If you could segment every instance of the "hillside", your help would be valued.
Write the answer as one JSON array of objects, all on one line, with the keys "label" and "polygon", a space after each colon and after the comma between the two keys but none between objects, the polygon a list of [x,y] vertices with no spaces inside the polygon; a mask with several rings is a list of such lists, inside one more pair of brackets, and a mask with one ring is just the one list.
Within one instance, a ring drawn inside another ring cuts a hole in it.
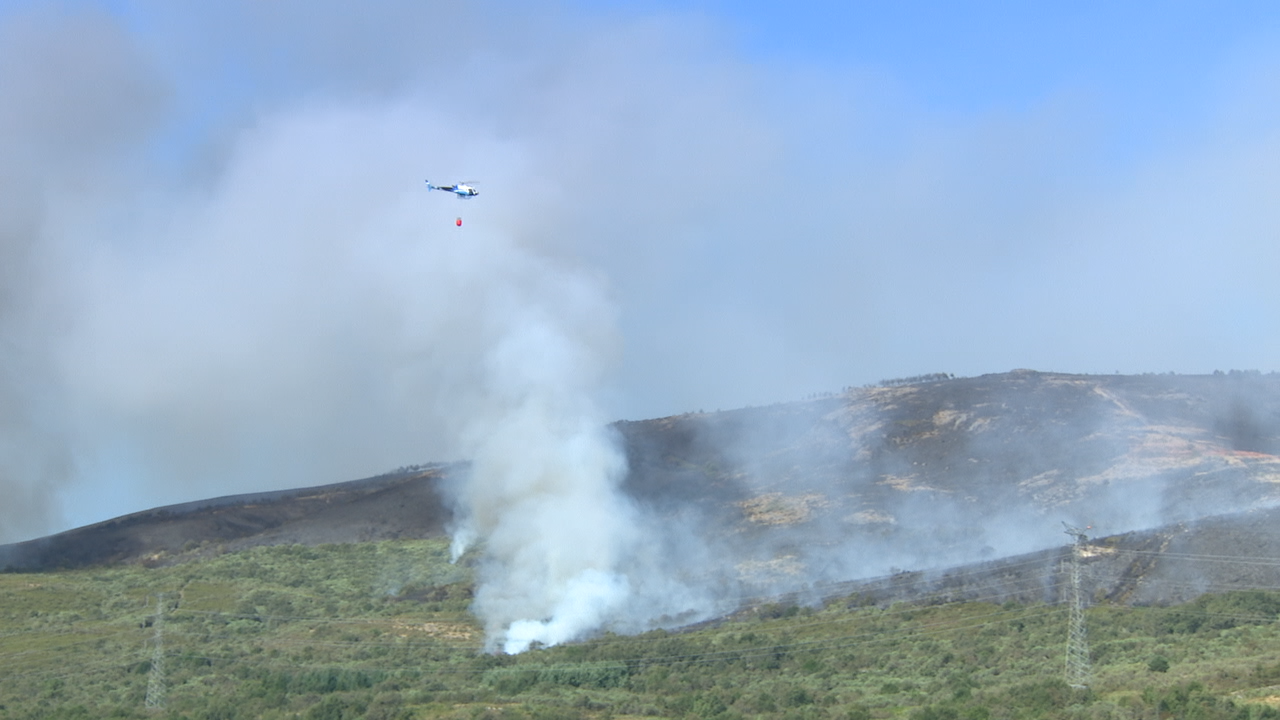
[{"label": "hillside", "polygon": [[1062,679],[1068,609],[1063,604],[988,600],[959,601],[942,591],[921,595],[917,604],[879,605],[861,591],[802,608],[784,600],[760,605],[710,625],[629,636],[607,634],[582,642],[511,655],[482,653],[479,620],[469,613],[469,569],[450,564],[444,540],[396,540],[354,544],[259,547],[152,569],[133,565],[0,576],[0,718],[16,720],[111,717],[234,720],[238,718],[522,720],[655,717],[826,720],[950,719],[1025,720],[1196,718],[1203,720],[1275,720],[1280,704],[1280,592],[1237,592],[1204,596],[1193,603],[1168,608],[1097,605],[1086,612],[1094,677],[1088,690],[1072,690]]},{"label": "hillside", "polygon": [[[1213,720],[1280,718],[1280,457],[1280,377],[1246,373],[1211,376],[1081,376],[1017,371],[992,376],[886,384],[798,402],[615,424],[630,469],[622,489],[657,529],[667,571],[717,589],[718,614],[695,624],[668,617],[659,629],[629,636],[604,631],[585,641],[511,655],[484,653],[484,631],[472,608],[477,555],[450,564],[446,537],[451,517],[440,488],[465,478],[465,464],[421,466],[340,484],[212,499],[146,511],[0,549],[0,718],[166,717],[179,718],[640,718],[1025,719],[1195,717]],[[1063,522],[1088,529],[1078,553],[1093,676],[1088,690],[1071,689],[1062,678],[1074,556]]]},{"label": "hillside", "polygon": [[733,538],[718,549],[778,580],[832,581],[1001,558],[1064,544],[1061,521],[1092,528],[1091,535],[1112,535],[1276,505],[1280,491],[1280,376],[1238,373],[1212,376],[1083,376],[1017,371],[1006,374],[860,389],[806,402],[622,424],[632,468],[627,487],[634,497],[659,511],[688,513],[696,506],[709,535]]},{"label": "hillside", "polygon": [[[1009,558],[1065,544],[1061,521],[1091,527],[1090,535],[1113,536],[1271,507],[1280,500],[1280,376],[1270,374],[1092,376],[1017,371],[973,378],[949,378],[863,388],[799,402],[615,424],[631,468],[623,488],[645,512],[673,523],[720,565],[686,570],[722,573],[754,595],[784,592],[825,584]],[[24,543],[0,546],[0,568],[29,570],[123,562],[157,564],[261,545],[442,537],[449,518],[438,484],[467,471],[467,466],[430,466],[337,485],[216,499],[142,512]],[[1266,528],[1254,519],[1222,520],[1225,528],[1253,535]],[[1116,590],[1117,597],[1146,597]],[[1218,538],[1238,532],[1219,528]]]},{"label": "hillside", "polygon": [[32,571],[121,563],[162,564],[179,553],[207,555],[266,545],[370,542],[384,539],[443,537],[448,515],[433,487],[449,469],[440,466],[409,471],[400,471],[373,478],[308,488],[221,497],[143,511],[34,540],[0,546],[0,569]]}]

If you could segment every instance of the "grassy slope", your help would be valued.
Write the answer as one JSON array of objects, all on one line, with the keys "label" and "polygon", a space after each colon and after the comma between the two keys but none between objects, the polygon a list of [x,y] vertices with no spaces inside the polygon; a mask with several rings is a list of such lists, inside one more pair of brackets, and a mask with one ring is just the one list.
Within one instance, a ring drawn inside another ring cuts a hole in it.
[{"label": "grassy slope", "polygon": [[[605,638],[513,656],[482,655],[479,630],[467,611],[470,585],[465,570],[448,564],[444,541],[397,541],[356,545],[263,548],[156,569],[131,566],[49,573],[0,575],[0,718],[115,717],[264,718],[595,717],[816,718],[1280,718],[1280,593],[1246,592],[1214,596],[1177,608],[1094,607],[1087,612],[1096,679],[1090,692],[1072,691],[1062,683],[1066,611],[1060,607],[973,603],[861,608],[855,596],[818,609],[766,606],[720,625],[691,632]],[[171,609],[163,621],[166,711],[145,712],[156,596],[162,592]]]}]

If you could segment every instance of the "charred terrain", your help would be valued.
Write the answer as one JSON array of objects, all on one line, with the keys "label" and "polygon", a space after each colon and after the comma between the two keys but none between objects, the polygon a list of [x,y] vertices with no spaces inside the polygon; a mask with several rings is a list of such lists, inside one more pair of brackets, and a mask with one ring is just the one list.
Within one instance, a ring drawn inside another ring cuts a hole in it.
[{"label": "charred terrain", "polygon": [[[1277,586],[1274,567],[1248,564],[1248,558],[1276,557],[1280,540],[1280,422],[1280,376],[1246,372],[1196,376],[1091,376],[1015,371],[972,378],[931,376],[770,406],[615,424],[630,466],[623,489],[642,509],[655,517],[678,518],[749,594],[840,594],[866,583],[868,594],[898,600],[944,588],[960,597],[996,595],[1022,601],[1052,598],[1068,539],[1063,522],[1089,529],[1093,573],[1099,595],[1118,602],[1175,602],[1212,589]],[[374,478],[312,488],[219,498],[146,511],[35,540],[0,547],[0,568],[28,571],[119,563],[159,565],[264,545],[342,543],[446,536],[450,515],[438,487],[469,469],[458,464],[407,468]]]},{"label": "charred terrain", "polygon": [[[923,377],[786,404],[615,424],[630,467],[622,488],[646,521],[664,573],[697,581],[717,602],[694,618],[665,617],[637,634],[602,631],[572,642],[511,654],[492,651],[477,612],[483,553],[450,562],[448,488],[471,472],[466,464],[420,466],[341,484],[212,499],[142,512],[0,549],[0,709],[0,719],[120,717],[206,720],[240,718],[420,718],[529,720],[664,717],[731,719],[933,720],[1122,719],[1275,720],[1280,714],[1280,377],[1247,372],[1210,376],[1081,376],[1017,371],[975,378]],[[1088,625],[1085,685],[1063,678],[1070,623]],[[1088,537],[1073,547],[1064,523]]]}]

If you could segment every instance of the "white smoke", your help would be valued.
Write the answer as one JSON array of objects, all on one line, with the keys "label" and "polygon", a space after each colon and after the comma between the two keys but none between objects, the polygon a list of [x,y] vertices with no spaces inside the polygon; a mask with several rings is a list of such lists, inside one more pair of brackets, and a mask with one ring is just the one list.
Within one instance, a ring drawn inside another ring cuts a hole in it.
[{"label": "white smoke", "polygon": [[715,607],[708,595],[670,575],[671,549],[655,538],[679,538],[687,557],[698,557],[694,535],[676,536],[676,528],[642,512],[620,488],[628,470],[618,435],[608,427],[596,400],[613,351],[614,311],[603,286],[592,277],[515,246],[504,246],[503,272],[472,279],[489,287],[492,296],[473,327],[476,357],[459,359],[475,364],[466,402],[455,407],[460,448],[472,462],[470,472],[448,490],[456,511],[452,550],[456,559],[476,542],[483,548],[474,610],[485,624],[488,649],[514,653],[576,639],[605,628],[632,632],[664,623],[663,617],[700,617]]},{"label": "white smoke", "polygon": [[[1274,263],[1278,156],[1273,108],[1252,108],[1276,76],[1270,53],[1243,69],[1256,81],[1211,102],[1223,118],[1123,163],[1087,132],[1089,108],[1032,101],[1025,111],[955,117],[911,105],[911,86],[882,86],[834,67],[781,66],[736,52],[727,23],[683,13],[586,13],[562,3],[328,2],[111,3],[114,13],[72,1],[49,11],[0,11],[0,542],[171,502],[356,478],[410,462],[473,458],[472,474],[453,496],[461,512],[454,550],[483,543],[478,604],[495,648],[554,643],[602,627],[629,631],[696,616],[733,589],[698,523],[697,510],[662,522],[618,493],[625,465],[605,421],[771,401],[880,377],[943,369],[968,374],[1019,366],[1081,369],[1262,366],[1276,355]],[[483,195],[471,203],[424,192],[422,179],[481,181]]]},{"label": "white smoke", "polygon": [[[550,162],[583,162],[587,132],[566,132],[560,114],[531,101],[542,94],[509,70],[497,67],[492,85],[469,82],[462,103],[442,100],[456,84],[430,67],[407,88],[388,75],[388,95],[351,97],[340,89],[280,96],[221,115],[161,102],[199,63],[195,56],[162,67],[109,15],[49,15],[34,26],[22,18],[0,27],[21,40],[0,46],[15,61],[0,67],[0,86],[25,102],[0,106],[0,204],[7,210],[0,222],[0,339],[7,373],[0,385],[0,490],[0,540],[25,539],[50,528],[60,492],[74,492],[80,522],[169,502],[347,479],[422,460],[471,458],[472,472],[454,498],[460,511],[455,550],[479,541],[485,551],[476,606],[496,647],[514,650],[572,639],[599,627],[646,626],[653,613],[690,604],[650,577],[662,563],[640,552],[641,518],[619,490],[627,466],[597,399],[620,354],[616,311],[605,280],[571,258],[593,241],[565,220],[565,169]],[[441,181],[480,179],[483,195],[471,203],[424,191],[425,177]],[[504,87],[528,93],[507,112],[477,116],[488,92],[505,97]],[[569,61],[546,77],[551,91],[580,84]],[[598,48],[616,65],[626,57],[616,49]],[[592,85],[610,85],[614,79],[587,74]],[[560,53],[542,61],[559,67]]]},{"label": "white smoke", "polygon": [[533,644],[552,645],[578,638],[586,631],[593,630],[602,625],[621,609],[629,592],[629,585],[625,576],[588,569],[573,577],[563,587],[562,597],[552,610],[549,619],[544,621],[520,620],[511,623],[506,632],[503,650],[508,653],[518,653],[529,649]]},{"label": "white smoke", "polygon": [[521,265],[534,293],[507,295],[517,287],[500,288],[505,300],[492,308],[481,324],[494,333],[478,361],[478,394],[460,416],[464,453],[474,459],[470,476],[454,492],[459,518],[454,534],[455,558],[474,540],[483,540],[485,551],[475,608],[484,621],[490,645],[519,653],[535,641],[547,645],[572,639],[599,626],[626,596],[627,579],[619,573],[622,561],[639,538],[634,512],[618,488],[626,470],[625,461],[593,400],[607,351],[598,341],[612,330],[609,304],[594,282],[528,256]]}]

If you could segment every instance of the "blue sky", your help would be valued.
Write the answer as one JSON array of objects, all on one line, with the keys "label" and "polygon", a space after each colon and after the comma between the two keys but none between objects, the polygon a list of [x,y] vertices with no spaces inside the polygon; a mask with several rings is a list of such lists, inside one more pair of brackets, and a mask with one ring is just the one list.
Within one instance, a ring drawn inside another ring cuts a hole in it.
[{"label": "blue sky", "polygon": [[[1269,56],[1280,40],[1280,10],[1272,3],[1143,2],[1035,3],[989,2],[814,3],[710,2],[602,3],[621,12],[665,10],[703,15],[726,31],[734,50],[753,63],[799,66],[809,71],[871,77],[891,87],[921,112],[958,121],[974,116],[1025,113],[1050,102],[1072,103],[1104,128],[1106,153],[1117,161],[1156,151],[1165,143],[1177,143],[1210,121],[1234,74]],[[601,7],[601,3],[581,3],[586,7]]]},{"label": "blue sky", "polygon": [[[0,331],[12,370],[0,391],[10,399],[0,473],[17,510],[0,516],[0,539],[19,537],[155,505],[220,494],[341,480],[466,452],[449,417],[491,405],[493,393],[465,391],[504,338],[497,329],[535,310],[582,350],[568,368],[538,367],[607,420],[761,404],[928,371],[972,375],[1021,367],[1070,372],[1210,372],[1235,368],[1278,369],[1280,222],[1280,6],[1263,3],[1031,3],[499,2],[35,3],[0,0],[0,253],[8,269]],[[483,196],[465,204],[422,192],[422,180],[479,180]]]},{"label": "blue sky", "polygon": [[984,112],[994,109],[1023,109],[1065,89],[1095,93],[1129,111],[1153,109],[1185,113],[1194,96],[1206,91],[1214,76],[1250,54],[1265,51],[1275,41],[1280,12],[1272,3],[1142,2],[1030,3],[990,2],[808,3],[793,5],[747,0],[740,2],[579,2],[583,8],[621,12],[688,12],[725,28],[738,52],[758,62],[794,62],[835,69],[878,72],[902,84],[925,105],[941,111]]}]

